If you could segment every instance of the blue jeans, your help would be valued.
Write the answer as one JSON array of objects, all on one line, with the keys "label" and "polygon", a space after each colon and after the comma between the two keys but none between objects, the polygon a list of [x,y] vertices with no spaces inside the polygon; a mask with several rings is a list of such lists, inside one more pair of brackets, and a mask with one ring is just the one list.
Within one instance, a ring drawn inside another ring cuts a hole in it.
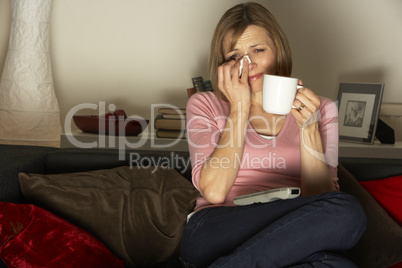
[{"label": "blue jeans", "polygon": [[320,195],[275,201],[269,203],[235,207],[216,207],[204,209],[192,216],[187,225],[182,239],[181,252],[182,263],[187,267],[328,267],[356,267],[353,263],[337,254],[352,248],[358,242],[366,227],[366,216],[359,202],[353,196],[340,192],[328,192]]}]

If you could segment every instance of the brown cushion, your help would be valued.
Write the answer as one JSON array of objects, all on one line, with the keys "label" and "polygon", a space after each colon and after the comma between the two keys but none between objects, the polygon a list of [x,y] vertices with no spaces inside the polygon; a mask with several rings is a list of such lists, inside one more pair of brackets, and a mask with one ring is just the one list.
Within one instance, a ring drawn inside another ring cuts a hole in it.
[{"label": "brown cushion", "polygon": [[27,199],[75,224],[91,233],[112,250],[115,254],[123,259],[127,266],[148,266],[162,261],[166,259],[178,250],[183,231],[185,226],[187,214],[191,212],[199,194],[192,184],[173,169],[157,167],[149,167],[145,168],[137,167],[120,167],[112,169],[77,173],[46,175],[20,173],[19,177],[22,191]]},{"label": "brown cushion", "polygon": [[402,229],[375,200],[368,192],[361,187],[354,176],[350,173],[340,164],[338,174],[341,190],[354,196],[360,201],[367,215],[367,228],[361,239],[355,247],[347,253],[347,256],[355,262],[360,267],[370,268],[387,267],[402,261]]}]

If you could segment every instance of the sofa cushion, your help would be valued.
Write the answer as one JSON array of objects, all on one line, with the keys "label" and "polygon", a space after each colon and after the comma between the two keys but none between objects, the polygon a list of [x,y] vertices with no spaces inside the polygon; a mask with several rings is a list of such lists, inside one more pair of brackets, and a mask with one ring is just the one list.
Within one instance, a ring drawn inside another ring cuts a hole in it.
[{"label": "sofa cushion", "polygon": [[363,181],[359,182],[363,187],[365,189],[372,195],[385,210],[390,214],[392,218],[402,226],[402,175],[396,176],[379,180]]},{"label": "sofa cushion", "polygon": [[402,261],[402,229],[375,200],[357,181],[355,177],[350,173],[340,164],[338,171],[339,183],[342,191],[346,192],[355,196],[361,203],[367,215],[367,227],[365,232],[356,246],[345,254],[351,259],[360,267],[370,268],[387,267]]},{"label": "sofa cushion", "polygon": [[64,173],[81,172],[104,169],[108,169],[123,166],[135,166],[139,165],[143,167],[157,165],[174,168],[188,180],[191,181],[192,177],[191,172],[192,172],[189,152],[185,151],[168,151],[146,150],[128,150],[93,148],[95,149],[71,148],[64,148],[60,150],[46,154],[44,158],[45,170],[44,174],[57,174]]},{"label": "sofa cushion", "polygon": [[25,204],[19,204],[0,202],[0,256],[8,267],[99,267],[124,267],[124,263],[116,257],[100,242],[90,234],[43,209],[33,205]]},{"label": "sofa cushion", "polygon": [[122,258],[127,266],[150,266],[156,263],[162,262],[178,250],[188,213],[192,211],[199,193],[192,184],[173,169],[150,166],[146,168],[142,167],[129,167],[125,166],[118,168],[76,173],[45,175],[20,173],[20,180],[22,192],[26,198],[90,232],[107,246],[118,256]]}]

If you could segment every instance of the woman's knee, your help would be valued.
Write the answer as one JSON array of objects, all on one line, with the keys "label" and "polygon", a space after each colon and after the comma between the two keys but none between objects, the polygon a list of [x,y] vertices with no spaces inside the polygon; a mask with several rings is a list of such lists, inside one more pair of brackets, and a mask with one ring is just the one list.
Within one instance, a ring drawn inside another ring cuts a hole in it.
[{"label": "woman's knee", "polygon": [[325,200],[328,204],[328,212],[331,213],[333,219],[336,223],[338,230],[343,233],[348,235],[350,238],[351,246],[357,243],[361,236],[364,232],[366,228],[367,220],[365,212],[359,201],[353,196],[349,194],[341,192],[330,192],[332,193],[323,194],[327,196],[323,196]]},{"label": "woman's knee", "polygon": [[342,192],[332,192],[328,194],[330,195],[328,202],[334,205],[333,208],[335,213],[339,216],[344,219],[349,219],[345,222],[352,222],[356,224],[361,224],[365,229],[366,221],[366,215],[364,210],[359,201],[353,196],[349,194]]}]

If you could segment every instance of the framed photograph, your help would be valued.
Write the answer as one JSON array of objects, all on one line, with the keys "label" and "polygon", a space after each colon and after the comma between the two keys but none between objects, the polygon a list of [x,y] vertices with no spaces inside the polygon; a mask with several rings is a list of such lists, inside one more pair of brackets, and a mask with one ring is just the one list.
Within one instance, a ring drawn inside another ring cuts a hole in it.
[{"label": "framed photograph", "polygon": [[338,117],[339,123],[339,137],[340,141],[347,141],[352,142],[374,144],[376,127],[380,110],[384,87],[384,84],[343,83],[340,83],[338,95],[338,107],[339,113]]}]

